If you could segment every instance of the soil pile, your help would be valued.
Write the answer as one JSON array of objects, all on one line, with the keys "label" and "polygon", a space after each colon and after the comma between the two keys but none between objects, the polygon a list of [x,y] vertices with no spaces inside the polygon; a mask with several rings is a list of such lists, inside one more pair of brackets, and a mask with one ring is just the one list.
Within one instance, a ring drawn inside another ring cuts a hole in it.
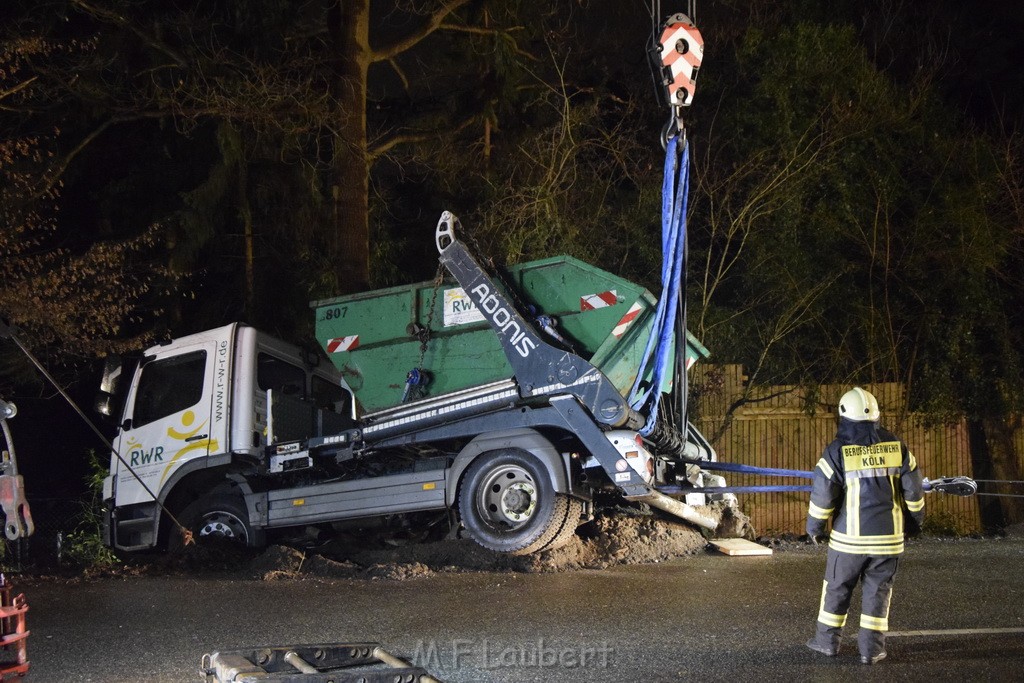
[{"label": "soil pile", "polygon": [[[707,544],[706,537],[694,527],[648,515],[615,514],[598,518],[582,526],[568,544],[560,548],[527,556],[512,556],[487,550],[468,538],[373,549],[353,545],[330,544],[315,551],[301,551],[281,546],[273,546],[249,564],[250,575],[267,580],[310,577],[403,580],[421,578],[438,572],[509,571],[532,573],[598,569],[616,565],[652,563],[681,557],[703,551]],[[727,515],[722,524],[735,530],[750,528],[744,518]],[[721,512],[706,508],[703,513],[721,517]]]}]

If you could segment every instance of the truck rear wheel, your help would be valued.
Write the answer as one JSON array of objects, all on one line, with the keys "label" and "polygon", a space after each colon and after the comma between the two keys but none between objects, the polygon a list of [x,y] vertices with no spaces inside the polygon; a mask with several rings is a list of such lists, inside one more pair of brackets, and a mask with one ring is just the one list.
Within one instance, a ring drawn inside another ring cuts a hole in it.
[{"label": "truck rear wheel", "polygon": [[584,506],[583,502],[578,499],[566,496],[567,500],[567,511],[565,517],[565,522],[561,528],[554,536],[544,550],[552,550],[564,546],[573,538],[582,518]]},{"label": "truck rear wheel", "polygon": [[[254,546],[259,545],[258,535],[250,524],[244,500],[238,496],[227,494],[211,494],[199,499],[184,508],[178,518],[181,525],[193,533],[193,540],[197,543],[214,540],[235,542],[242,546]],[[180,530],[172,530],[169,541],[170,550],[180,550],[183,546]]]},{"label": "truck rear wheel", "polygon": [[581,508],[579,501],[555,492],[544,465],[534,455],[515,449],[502,449],[481,454],[470,466],[463,477],[459,498],[459,510],[463,523],[474,540],[485,548],[514,555],[525,555],[551,547],[556,540],[561,544],[568,540],[579,521]]}]

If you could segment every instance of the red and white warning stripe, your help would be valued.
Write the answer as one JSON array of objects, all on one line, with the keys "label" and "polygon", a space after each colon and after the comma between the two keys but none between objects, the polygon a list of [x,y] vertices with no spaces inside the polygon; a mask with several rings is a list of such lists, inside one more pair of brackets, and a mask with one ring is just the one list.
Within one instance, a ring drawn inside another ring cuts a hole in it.
[{"label": "red and white warning stripe", "polygon": [[326,349],[328,353],[334,353],[338,352],[351,351],[358,347],[359,343],[359,335],[350,335],[345,337],[329,339],[326,345]]},{"label": "red and white warning stripe", "polygon": [[635,302],[630,308],[613,329],[611,334],[617,338],[622,336],[622,335],[633,321],[637,318],[641,310],[641,306],[640,302]]},{"label": "red and white warning stripe", "polygon": [[684,21],[673,23],[665,27],[660,40],[662,48],[662,63],[672,76],[672,82],[667,85],[671,104],[678,106],[690,105],[695,88],[695,73],[701,64],[703,56],[703,39],[698,29],[683,15],[679,15]]},{"label": "red and white warning stripe", "polygon": [[615,305],[618,301],[616,290],[611,290],[600,293],[585,295],[580,297],[580,311],[588,311]]}]

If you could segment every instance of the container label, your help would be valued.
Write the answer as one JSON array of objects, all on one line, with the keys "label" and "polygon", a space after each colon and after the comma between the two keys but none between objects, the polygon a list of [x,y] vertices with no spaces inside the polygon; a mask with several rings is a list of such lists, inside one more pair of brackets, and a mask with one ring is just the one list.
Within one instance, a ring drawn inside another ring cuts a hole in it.
[{"label": "container label", "polygon": [[462,288],[444,289],[444,323],[445,327],[484,321],[484,316],[473,301]]}]

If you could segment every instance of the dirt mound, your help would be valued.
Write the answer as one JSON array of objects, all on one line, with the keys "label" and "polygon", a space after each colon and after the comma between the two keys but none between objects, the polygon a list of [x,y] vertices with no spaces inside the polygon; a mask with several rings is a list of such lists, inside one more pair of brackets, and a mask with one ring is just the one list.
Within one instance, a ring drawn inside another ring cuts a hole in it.
[{"label": "dirt mound", "polygon": [[581,530],[585,537],[577,536],[567,545],[552,551],[523,559],[529,561],[526,571],[561,571],[579,569],[594,569],[623,564],[640,564],[664,561],[693,554],[704,549],[708,542],[696,528],[647,516],[633,517],[615,516],[599,518]]},{"label": "dirt mound", "polygon": [[348,545],[332,544],[319,549],[316,554],[279,546],[272,547],[251,562],[249,568],[252,575],[268,580],[311,577],[330,578],[356,578],[376,580],[407,580],[431,575],[436,572],[509,571],[532,573],[597,569],[616,565],[658,562],[693,554],[705,549],[706,539],[696,528],[649,515],[627,516],[602,516],[583,526],[568,544],[558,549],[526,556],[512,556],[487,550],[469,539],[458,539],[369,550]]},{"label": "dirt mound", "polygon": [[434,574],[434,571],[422,563],[416,562],[407,564],[381,564],[370,566],[361,573],[362,578],[377,579],[402,580],[420,578]]},{"label": "dirt mound", "polygon": [[305,560],[305,553],[299,550],[284,546],[272,546],[250,562],[247,569],[254,575],[269,580],[298,575]]}]

